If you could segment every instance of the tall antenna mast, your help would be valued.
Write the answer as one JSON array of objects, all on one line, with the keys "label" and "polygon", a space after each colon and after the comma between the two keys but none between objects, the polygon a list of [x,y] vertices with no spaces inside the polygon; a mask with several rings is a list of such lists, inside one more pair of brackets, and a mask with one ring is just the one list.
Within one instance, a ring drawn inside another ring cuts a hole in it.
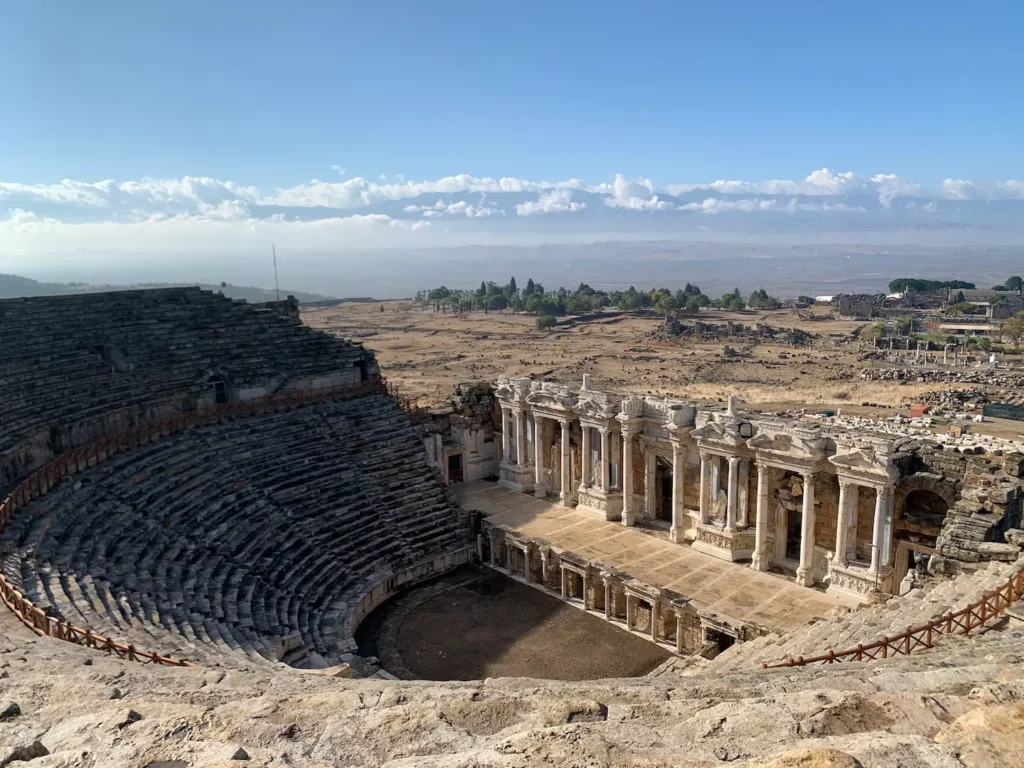
[{"label": "tall antenna mast", "polygon": [[272,247],[273,261],[275,277],[275,287],[277,300],[280,301],[280,292],[279,288],[277,267],[276,258],[276,247],[272,242]]}]

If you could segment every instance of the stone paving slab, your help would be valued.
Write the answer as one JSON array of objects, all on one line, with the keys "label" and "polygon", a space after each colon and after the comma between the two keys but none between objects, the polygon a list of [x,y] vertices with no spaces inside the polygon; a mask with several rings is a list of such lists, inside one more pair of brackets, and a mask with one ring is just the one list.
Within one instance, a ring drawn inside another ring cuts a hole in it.
[{"label": "stone paving slab", "polygon": [[464,508],[482,511],[491,522],[506,525],[523,535],[543,539],[583,557],[604,562],[654,586],[670,588],[690,597],[698,608],[712,610],[740,621],[749,621],[782,631],[798,627],[840,605],[857,606],[819,590],[802,587],[782,575],[754,571],[745,564],[731,563],[694,551],[687,545],[674,544],[662,537],[601,520],[551,502],[509,490],[495,483],[480,481],[451,487],[458,501]]}]

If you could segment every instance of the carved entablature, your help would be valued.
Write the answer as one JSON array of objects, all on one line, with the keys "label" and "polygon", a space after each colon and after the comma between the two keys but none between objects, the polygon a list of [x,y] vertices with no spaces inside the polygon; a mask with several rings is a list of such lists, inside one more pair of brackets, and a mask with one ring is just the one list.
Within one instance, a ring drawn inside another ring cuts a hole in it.
[{"label": "carved entablature", "polygon": [[747,441],[747,446],[756,453],[758,460],[764,464],[783,468],[798,472],[813,472],[826,468],[826,437],[817,425],[765,420],[758,424],[759,433]]},{"label": "carved entablature", "polygon": [[618,417],[620,420],[624,419],[643,418],[645,409],[645,400],[643,397],[631,395],[623,398],[620,404],[620,413]]},{"label": "carved entablature", "polygon": [[609,421],[614,420],[620,411],[620,398],[592,390],[580,390],[579,399],[573,409],[578,415],[581,421],[597,426],[607,426]]},{"label": "carved entablature", "polygon": [[533,382],[532,387],[526,398],[527,404],[540,415],[555,418],[564,419],[575,416],[574,407],[577,401],[573,392],[567,386],[544,382]]},{"label": "carved entablature", "polygon": [[730,456],[744,455],[748,453],[747,440],[755,434],[756,428],[753,422],[737,414],[716,412],[708,414],[709,418],[701,425],[690,432],[691,437],[695,439],[700,449]]},{"label": "carved entablature", "polygon": [[521,407],[526,405],[527,398],[530,393],[533,382],[529,377],[504,377],[499,377],[495,391],[495,396],[503,406],[508,407],[516,406]]},{"label": "carved entablature", "polygon": [[657,421],[662,421],[670,425],[675,425],[679,427],[692,427],[695,423],[696,407],[676,400],[647,397],[643,399],[643,414],[645,418]]},{"label": "carved entablature", "polygon": [[898,474],[890,453],[877,450],[873,447],[840,446],[840,452],[828,459],[835,468],[840,480],[847,480],[860,484],[878,488],[891,486]]}]

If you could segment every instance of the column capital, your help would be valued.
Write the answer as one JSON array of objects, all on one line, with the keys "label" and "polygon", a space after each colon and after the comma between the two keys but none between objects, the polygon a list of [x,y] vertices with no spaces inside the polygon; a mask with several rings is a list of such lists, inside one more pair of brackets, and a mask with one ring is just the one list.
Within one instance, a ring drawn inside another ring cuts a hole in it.
[{"label": "column capital", "polygon": [[861,484],[853,479],[839,478],[839,485],[841,490],[847,491]]},{"label": "column capital", "polygon": [[743,458],[739,456],[728,456],[727,459],[729,463],[730,467],[736,466]]},{"label": "column capital", "polygon": [[805,483],[813,483],[819,473],[814,470],[807,470],[800,473],[802,478],[804,479]]},{"label": "column capital", "polygon": [[699,454],[701,461],[710,461],[713,454],[709,451],[701,449],[699,450]]}]

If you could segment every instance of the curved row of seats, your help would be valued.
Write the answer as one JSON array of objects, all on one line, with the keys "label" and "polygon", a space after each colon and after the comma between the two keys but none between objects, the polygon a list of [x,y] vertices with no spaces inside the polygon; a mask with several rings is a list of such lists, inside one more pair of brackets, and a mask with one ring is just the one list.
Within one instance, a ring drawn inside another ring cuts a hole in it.
[{"label": "curved row of seats", "polygon": [[[210,372],[226,374],[234,387],[287,387],[289,383],[323,378],[363,365],[368,375],[376,373],[371,354],[360,346],[306,327],[278,313],[194,288],[172,288],[2,300],[0,311],[0,455],[11,450],[30,437],[126,409],[142,412],[162,404],[188,408],[188,400],[210,395]],[[68,447],[55,444],[54,451]]]},{"label": "curved row of seats", "polygon": [[374,584],[401,568],[465,545],[453,505],[426,461],[421,440],[392,398],[378,393],[352,399],[194,429],[116,456],[62,484],[15,514],[0,538],[4,575],[39,606],[71,623],[167,655],[203,662],[227,650],[306,667],[338,663],[354,650],[349,622],[356,603]]}]

